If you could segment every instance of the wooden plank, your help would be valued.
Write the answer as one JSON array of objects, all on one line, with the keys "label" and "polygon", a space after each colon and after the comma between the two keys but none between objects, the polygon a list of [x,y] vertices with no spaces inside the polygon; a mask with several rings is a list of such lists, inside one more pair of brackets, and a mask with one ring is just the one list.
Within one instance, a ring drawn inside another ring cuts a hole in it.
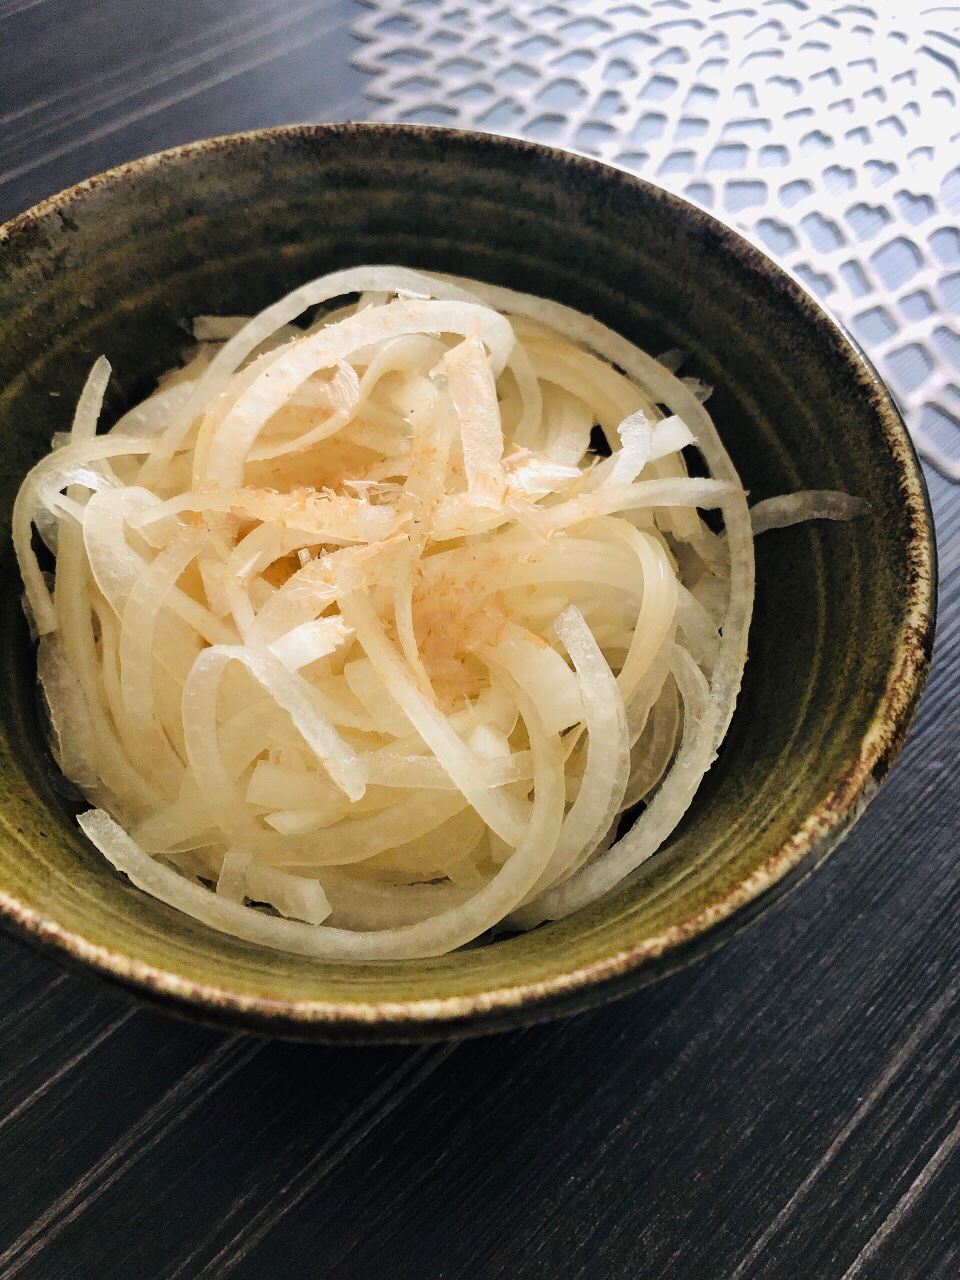
[{"label": "wooden plank", "polygon": [[351,0],[242,0],[238,3],[197,5],[194,0],[167,0],[162,4],[137,7],[136,30],[131,30],[127,7],[115,0],[44,0],[44,4],[10,15],[0,28],[4,49],[18,51],[0,62],[0,219],[76,181],[150,151],[211,135],[269,124],[326,119],[345,119],[360,113],[363,78],[346,61],[354,46],[349,31]]}]

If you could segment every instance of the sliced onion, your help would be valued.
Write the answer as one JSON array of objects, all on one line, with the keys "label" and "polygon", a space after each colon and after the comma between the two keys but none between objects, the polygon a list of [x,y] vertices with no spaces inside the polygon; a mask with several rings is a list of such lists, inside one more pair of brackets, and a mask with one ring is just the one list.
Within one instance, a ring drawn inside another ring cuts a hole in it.
[{"label": "sliced onion", "polygon": [[485,660],[506,671],[523,687],[536,704],[547,732],[557,733],[583,720],[585,715],[581,686],[559,653],[546,641],[510,623],[505,629],[503,637],[496,646],[486,647],[480,651]]},{"label": "sliced onion", "polygon": [[105,357],[101,356],[94,363],[77,403],[71,430],[71,442],[76,443],[91,439],[96,435],[97,426],[104,397],[111,373],[111,366]]},{"label": "sliced onion", "polygon": [[754,505],[750,510],[752,529],[755,537],[769,530],[787,527],[800,522],[823,519],[835,521],[844,521],[852,519],[861,514],[867,509],[867,504],[861,498],[842,492],[826,490],[807,490],[764,500]]},{"label": "sliced onion", "polygon": [[357,595],[349,595],[339,600],[342,616],[353,629],[362,648],[413,726],[434,753],[439,762],[469,802],[500,837],[516,846],[521,838],[521,820],[514,805],[508,804],[510,797],[490,790],[477,781],[474,758],[446,718],[436,709],[404,670],[402,660],[388,641],[369,602]]},{"label": "sliced onion", "polygon": [[672,646],[670,666],[683,702],[684,725],[680,747],[670,771],[650,805],[622,839],[559,886],[546,892],[524,911],[521,923],[528,928],[545,919],[561,918],[586,905],[607,893],[656,852],[686,812],[713,758],[712,741],[703,731],[710,709],[710,689],[699,669],[683,648]]},{"label": "sliced onion", "polygon": [[[184,723],[187,734],[187,750],[196,775],[211,778],[211,769],[216,769],[216,699],[220,680],[230,661],[241,662],[289,715],[307,744],[329,771],[331,777],[350,799],[358,799],[363,795],[364,781],[357,757],[317,708],[310,686],[300,677],[283,666],[272,654],[243,647],[217,645],[202,651],[193,665],[183,689]],[[213,777],[213,790],[219,780]]]},{"label": "sliced onion", "polygon": [[615,678],[582,615],[572,605],[557,619],[556,630],[576,667],[589,742],[586,764],[577,797],[564,818],[559,838],[548,865],[530,895],[535,898],[538,892],[590,857],[614,822],[628,781],[629,751],[626,716],[622,697]]},{"label": "sliced onion", "polygon": [[444,356],[441,362],[450,396],[455,406],[460,427],[462,448],[468,495],[478,506],[499,508],[502,503],[506,482],[500,463],[503,453],[503,439],[495,382],[486,353],[479,338],[470,336]]},{"label": "sliced onion", "polygon": [[653,427],[641,409],[622,421],[617,429],[621,444],[621,449],[613,455],[609,483],[614,484],[631,484],[644,469],[651,458],[653,445]]},{"label": "sliced onion", "polygon": [[303,623],[293,628],[269,646],[271,653],[289,669],[295,671],[333,653],[350,638],[351,633],[339,617],[329,617]]},{"label": "sliced onion", "polygon": [[[223,898],[153,860],[103,810],[91,810],[77,819],[85,833],[114,866],[145,892],[218,930],[252,942],[326,959],[355,960],[399,959],[442,954],[470,940],[506,916],[536,880],[556,842],[563,812],[563,770],[559,749],[538,727],[533,709],[525,707],[534,759],[535,799],[527,831],[515,853],[486,886],[463,902],[417,923],[368,932],[363,932],[277,919]],[[518,689],[517,700],[526,701]]]},{"label": "sliced onion", "polygon": [[[95,435],[110,366],[96,362],[79,401],[72,429],[27,476],[14,507],[13,531],[49,714],[51,746],[62,768],[96,807],[80,824],[114,865],[147,892],[216,929],[259,944],[332,960],[391,960],[439,955],[497,927],[525,927],[566,914],[630,879],[676,828],[728,727],[742,676],[753,596],[753,533],[807,518],[850,518],[860,500],[822,491],[769,500],[750,511],[736,472],[702,403],[709,391],[585,316],[553,303],[480,284],[378,266],[328,274],[252,317],[198,317],[198,346],[105,436]],[[34,523],[57,562],[53,597],[30,546]],[[618,843],[618,814],[642,801],[647,809]],[[709,474],[689,477],[683,450],[697,446]],[[589,450],[594,427],[606,433],[612,456],[602,460]],[[291,323],[309,306],[335,306],[303,329]],[[725,530],[712,534],[698,511],[720,508]]]}]

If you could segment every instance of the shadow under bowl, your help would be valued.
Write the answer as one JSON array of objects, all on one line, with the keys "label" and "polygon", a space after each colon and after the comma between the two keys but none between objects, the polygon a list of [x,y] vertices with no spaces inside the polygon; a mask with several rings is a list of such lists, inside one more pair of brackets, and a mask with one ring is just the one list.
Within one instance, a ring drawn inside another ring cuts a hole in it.
[{"label": "shadow under bowl", "polygon": [[[922,478],[902,422],[885,388],[854,344],[794,279],[713,217],[639,179],[582,157],[503,138],[421,127],[350,125],[284,128],[200,142],[123,166],[51,199],[0,229],[0,565],[0,917],[19,934],[171,1011],[244,1030],[322,1041],[396,1041],[475,1034],[572,1012],[642,985],[721,942],[816,867],[860,814],[900,749],[927,674],[935,614],[935,552]],[[684,822],[633,885],[558,923],[432,960],[357,965],[323,963],[256,947],[209,930],[132,888],[84,839],[44,743],[36,708],[34,655],[22,616],[9,528],[13,499],[25,471],[48,449],[52,432],[66,429],[91,361],[104,352],[115,370],[106,406],[107,422],[152,390],[157,375],[178,362],[187,320],[199,313],[250,314],[306,280],[335,268],[381,262],[446,271],[540,294],[588,312],[654,354],[678,346],[690,354],[684,369],[716,387],[709,407],[753,500],[802,488],[840,488],[867,498],[871,511],[851,524],[809,524],[765,535],[757,544],[758,587],[746,679],[730,734]]]}]

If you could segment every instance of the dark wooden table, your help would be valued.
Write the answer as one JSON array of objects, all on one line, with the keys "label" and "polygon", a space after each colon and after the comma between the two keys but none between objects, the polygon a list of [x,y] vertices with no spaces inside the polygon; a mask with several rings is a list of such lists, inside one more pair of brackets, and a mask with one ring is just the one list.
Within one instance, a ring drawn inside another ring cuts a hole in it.
[{"label": "dark wooden table", "polygon": [[[8,941],[0,942],[0,1277],[192,1280],[201,1276],[292,1278],[520,1277],[686,1280],[960,1277],[960,789],[957,784],[960,494],[931,477],[944,568],[939,643],[930,689],[899,765],[861,824],[815,878],[716,956],[614,1006],[547,1027],[456,1045],[339,1051],[228,1037],[142,1011],[120,996],[59,971]],[[363,77],[350,68],[352,0],[0,0],[0,215],[8,216],[68,184],[131,157],[196,137],[277,122],[363,117]]]}]

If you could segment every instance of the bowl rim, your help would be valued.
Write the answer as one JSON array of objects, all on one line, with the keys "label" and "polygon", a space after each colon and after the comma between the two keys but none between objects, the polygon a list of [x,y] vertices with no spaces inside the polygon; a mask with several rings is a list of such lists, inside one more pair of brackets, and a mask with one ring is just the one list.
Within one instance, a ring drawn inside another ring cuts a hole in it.
[{"label": "bowl rim", "polygon": [[513,982],[468,994],[394,1001],[284,1000],[243,993],[217,984],[190,979],[110,949],[60,925],[0,889],[0,923],[74,969],[89,970],[180,1016],[278,1036],[346,1042],[441,1039],[541,1021],[596,1004],[655,980],[714,949],[801,882],[828,855],[866,808],[899,752],[919,701],[930,665],[936,617],[937,563],[929,500],[915,449],[894,399],[859,344],[798,277],[774,261],[756,240],[690,201],[628,171],[580,152],[500,135],[434,125],[352,122],[347,123],[283,125],[216,136],[173,147],[121,164],[56,193],[0,225],[0,246],[96,189],[120,186],[129,176],[214,151],[255,146],[274,139],[380,133],[422,138],[433,134],[484,147],[495,145],[552,160],[570,171],[589,170],[609,182],[642,189],[688,224],[707,224],[719,246],[747,270],[770,279],[829,340],[850,367],[876,417],[897,471],[908,529],[908,576],[903,624],[891,654],[887,684],[854,759],[832,789],[785,844],[743,880],[676,925],[606,957],[539,980]]}]

